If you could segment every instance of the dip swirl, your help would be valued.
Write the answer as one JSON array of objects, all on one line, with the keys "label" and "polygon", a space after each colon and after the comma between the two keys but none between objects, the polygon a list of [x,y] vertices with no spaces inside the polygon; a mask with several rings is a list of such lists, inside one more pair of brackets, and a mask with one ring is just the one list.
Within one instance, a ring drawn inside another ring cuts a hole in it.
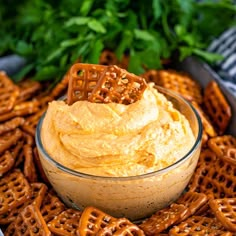
[{"label": "dip swirl", "polygon": [[174,163],[185,155],[190,150],[194,143],[195,139],[187,119],[178,111],[173,107],[172,103],[168,101],[164,95],[160,93],[154,88],[150,82],[141,99],[133,104],[127,105],[112,103],[105,104],[93,103],[86,101],[79,101],[69,106],[63,101],[52,101],[49,105],[42,125],[41,136],[43,145],[48,154],[55,160],[61,164],[71,169],[84,173],[101,176],[111,176],[120,177],[141,175],[162,169]]}]

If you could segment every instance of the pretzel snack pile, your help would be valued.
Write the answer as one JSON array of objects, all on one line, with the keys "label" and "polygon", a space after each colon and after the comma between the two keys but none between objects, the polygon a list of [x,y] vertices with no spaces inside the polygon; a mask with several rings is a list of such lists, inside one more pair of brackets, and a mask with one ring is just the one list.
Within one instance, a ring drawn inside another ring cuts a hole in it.
[{"label": "pretzel snack pile", "polygon": [[[73,65],[71,69],[55,87],[48,91],[48,85],[27,79],[15,84],[4,72],[0,72],[0,227],[5,236],[14,235],[74,235],[87,236],[98,235],[102,236],[119,235],[129,236],[156,235],[169,235],[173,236],[182,235],[223,235],[228,236],[236,234],[236,137],[226,133],[232,115],[230,106],[221,91],[217,83],[213,81],[204,89],[188,75],[174,70],[150,70],[138,77],[112,64],[119,64],[113,57],[106,57],[106,50],[101,57],[100,65],[78,64]],[[114,102],[129,104],[137,101],[145,89],[146,83],[151,82],[179,93],[190,102],[199,114],[203,125],[202,148],[197,167],[185,192],[177,200],[167,207],[156,212],[151,216],[140,222],[132,222],[128,219],[114,217],[93,206],[88,206],[82,211],[76,209],[68,208],[60,199],[52,188],[42,168],[35,143],[35,130],[40,117],[46,111],[48,102],[58,99],[67,93],[67,103],[71,104],[78,100],[86,100],[99,103]],[[109,58],[113,58],[110,63]],[[145,81],[140,79],[145,77]]]}]

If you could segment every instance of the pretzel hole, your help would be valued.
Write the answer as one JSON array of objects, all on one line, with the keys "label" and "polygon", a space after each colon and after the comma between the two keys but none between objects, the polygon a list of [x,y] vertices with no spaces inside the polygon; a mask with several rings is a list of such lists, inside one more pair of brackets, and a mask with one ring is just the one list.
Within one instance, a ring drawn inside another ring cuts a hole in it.
[{"label": "pretzel hole", "polygon": [[38,233],[40,231],[38,227],[36,227],[38,226],[34,227],[32,231],[35,233]]},{"label": "pretzel hole", "polygon": [[33,225],[37,222],[36,221],[34,218],[30,220],[31,225]]},{"label": "pretzel hole", "polygon": [[231,187],[233,182],[230,180],[228,181],[227,182],[226,186],[227,188]]}]

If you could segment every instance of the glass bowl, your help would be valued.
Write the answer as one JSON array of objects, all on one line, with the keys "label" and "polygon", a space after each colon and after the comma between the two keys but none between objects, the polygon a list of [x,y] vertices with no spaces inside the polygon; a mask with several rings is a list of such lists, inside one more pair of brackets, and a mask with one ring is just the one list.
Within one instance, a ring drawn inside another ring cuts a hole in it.
[{"label": "glass bowl", "polygon": [[39,153],[40,160],[47,177],[54,189],[65,204],[70,207],[82,210],[87,206],[94,206],[115,217],[126,217],[133,221],[137,221],[149,216],[158,210],[165,207],[177,199],[185,189],[188,184],[197,164],[200,152],[201,146],[202,126],[201,121],[196,111],[187,101],[177,94],[161,87],[156,87],[159,92],[165,95],[174,106],[178,110],[186,117],[190,124],[195,138],[195,142],[191,148],[185,155],[172,165],[154,172],[137,176],[125,177],[110,177],[96,176],[75,171],[62,165],[49,156],[42,144],[41,135],[40,135],[42,124],[44,120],[44,114],[41,118],[36,129],[36,143]]}]

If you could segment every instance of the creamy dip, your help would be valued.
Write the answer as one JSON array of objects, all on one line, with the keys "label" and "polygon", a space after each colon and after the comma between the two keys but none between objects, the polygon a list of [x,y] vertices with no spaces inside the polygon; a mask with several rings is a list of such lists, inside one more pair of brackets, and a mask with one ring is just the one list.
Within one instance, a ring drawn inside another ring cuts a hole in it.
[{"label": "creamy dip", "polygon": [[41,131],[41,136],[43,145],[48,154],[55,160],[61,164],[71,169],[85,173],[103,176],[134,176],[152,172],[168,166],[172,164],[185,155],[192,147],[195,141],[194,135],[186,118],[178,111],[173,107],[172,103],[168,101],[164,95],[159,93],[150,82],[141,99],[133,104],[127,105],[112,103],[105,104],[93,103],[86,101],[78,101],[71,105],[67,105],[64,101],[52,101],[49,106],[44,119]]}]

